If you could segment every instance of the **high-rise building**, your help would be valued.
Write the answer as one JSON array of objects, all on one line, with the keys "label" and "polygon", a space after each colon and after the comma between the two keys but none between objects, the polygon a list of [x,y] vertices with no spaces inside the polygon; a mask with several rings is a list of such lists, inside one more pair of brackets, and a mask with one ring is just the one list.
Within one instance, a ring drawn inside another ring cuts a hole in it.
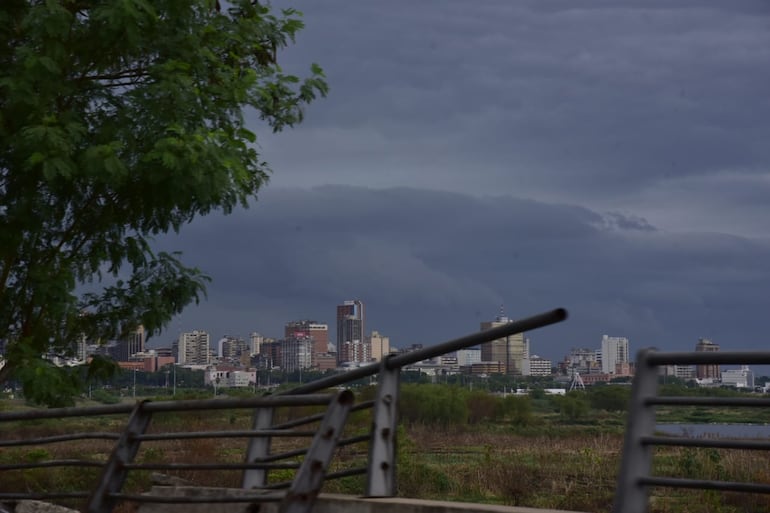
[{"label": "high-rise building", "polygon": [[261,358],[264,363],[266,368],[270,369],[277,368],[282,368],[283,354],[283,344],[279,341],[271,340],[269,341],[266,340],[261,344],[260,351]]},{"label": "high-rise building", "polygon": [[312,347],[311,352],[312,362],[311,366],[315,367],[316,363],[317,355],[329,353],[328,325],[312,320],[300,320],[286,323],[284,336],[287,338],[294,336],[306,336],[312,338]]},{"label": "high-rise building", "polygon": [[126,337],[118,342],[114,347],[114,351],[113,356],[115,360],[124,362],[128,361],[131,356],[135,354],[144,352],[145,346],[145,331],[143,326],[139,325],[135,330],[130,331]]},{"label": "high-rise building", "polygon": [[[88,356],[88,342],[87,338],[84,333],[77,342],[76,345],[74,358],[78,361],[86,363]],[[0,351],[0,356],[2,353]]]},{"label": "high-rise building", "polygon": [[364,336],[365,319],[363,303],[359,300],[349,300],[337,306],[337,359],[339,364],[347,362],[363,362],[367,361],[354,359],[363,357],[363,351],[347,350],[359,345],[363,345],[365,341]]},{"label": "high-rise building", "polygon": [[365,363],[371,361],[370,346],[364,341],[356,340],[343,342],[338,348],[338,358],[340,365]]},{"label": "high-rise building", "polygon": [[607,374],[617,374],[616,367],[619,364],[625,364],[629,363],[629,342],[627,338],[623,337],[614,337],[603,334],[601,345],[601,357],[602,373]]},{"label": "high-rise building", "polygon": [[311,367],[313,346],[314,342],[312,338],[305,333],[297,332],[282,341],[282,368],[287,371],[291,372],[303,369],[308,369]]},{"label": "high-rise building", "polygon": [[383,358],[390,353],[390,342],[389,337],[381,335],[378,331],[372,331],[371,335],[367,337],[367,342],[369,346],[369,351],[371,359],[375,361],[382,361]]},{"label": "high-rise building", "polygon": [[245,340],[239,337],[225,336],[220,342],[220,358],[231,361],[240,360],[241,357],[249,354],[249,347]]},{"label": "high-rise building", "polygon": [[481,362],[481,353],[480,349],[474,348],[467,349],[462,349],[455,352],[457,360],[459,366],[471,366],[472,364]]},{"label": "high-rise building", "polygon": [[[500,366],[505,374],[514,375],[523,375],[524,366],[524,360],[528,354],[525,338],[523,333],[518,333],[509,336],[491,341],[481,345],[481,358],[482,362],[499,362]],[[513,322],[508,317],[504,316],[501,308],[500,314],[494,321],[482,322],[480,326],[481,331],[495,328]]]},{"label": "high-rise building", "polygon": [[264,337],[260,334],[256,332],[252,332],[250,335],[250,355],[256,355],[260,354],[261,345],[264,341]]},{"label": "high-rise building", "polygon": [[533,354],[532,357],[525,360],[525,375],[534,376],[548,376],[552,374],[552,364],[551,360]]},{"label": "high-rise building", "polygon": [[193,331],[180,334],[178,342],[178,349],[177,360],[180,365],[206,365],[211,363],[210,336],[207,332],[198,330]]},{"label": "high-rise building", "polygon": [[578,348],[572,347],[569,354],[565,359],[565,368],[569,371],[565,373],[571,375],[573,370],[583,375],[601,372],[601,354],[593,349],[585,348]]},{"label": "high-rise building", "polygon": [[[721,374],[719,365],[714,364],[710,365],[696,365],[696,377],[699,379],[719,379]],[[720,346],[708,339],[700,338],[696,346],[696,352],[719,352]]]},{"label": "high-rise building", "polygon": [[670,376],[684,380],[690,380],[696,377],[695,374],[695,366],[691,365],[665,365],[659,367],[659,375],[666,377]]}]

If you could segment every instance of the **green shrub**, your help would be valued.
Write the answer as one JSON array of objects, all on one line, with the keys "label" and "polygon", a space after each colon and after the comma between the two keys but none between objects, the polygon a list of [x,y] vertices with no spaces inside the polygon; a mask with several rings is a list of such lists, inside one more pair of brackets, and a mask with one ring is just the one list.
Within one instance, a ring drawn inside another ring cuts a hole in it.
[{"label": "green shrub", "polygon": [[105,404],[116,404],[120,402],[120,397],[106,390],[102,389],[99,389],[92,391],[91,398],[95,401]]},{"label": "green shrub", "polygon": [[407,422],[446,426],[450,425],[463,424],[468,420],[468,407],[466,403],[465,390],[455,386],[403,384],[400,391],[399,408],[401,419]]}]

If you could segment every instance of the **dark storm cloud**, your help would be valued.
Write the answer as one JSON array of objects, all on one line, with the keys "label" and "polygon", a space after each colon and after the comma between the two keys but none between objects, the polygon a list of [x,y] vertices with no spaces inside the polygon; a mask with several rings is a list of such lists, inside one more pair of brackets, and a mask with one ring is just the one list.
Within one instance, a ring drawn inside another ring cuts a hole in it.
[{"label": "dark storm cloud", "polygon": [[[279,171],[274,178],[277,185],[308,185],[340,183],[380,187],[404,185],[484,194],[501,192],[586,206],[592,209],[624,211],[676,229],[728,229],[730,223],[760,228],[750,221],[760,212],[769,213],[763,196],[751,194],[752,186],[744,177],[768,180],[770,147],[766,142],[770,127],[770,8],[763,2],[618,2],[506,1],[458,2],[294,2],[306,15],[307,29],[284,59],[288,69],[299,69],[312,60],[323,63],[333,89],[329,98],[310,107],[306,124],[294,132],[264,139],[265,155]],[[748,196],[735,208],[715,216],[698,190],[709,188],[716,175],[728,190]],[[691,186],[672,200],[667,188],[684,180]]]},{"label": "dark storm cloud", "polygon": [[390,335],[395,346],[438,342],[477,330],[479,322],[494,318],[501,303],[514,318],[561,306],[571,309],[570,321],[531,334],[533,352],[557,359],[573,346],[597,347],[602,334],[628,336],[634,349],[652,344],[666,349],[690,349],[702,335],[730,349],[762,347],[768,328],[763,309],[770,298],[770,237],[765,220],[770,217],[770,6],[761,1],[677,0],[616,1],[530,0],[348,2],[299,0],[291,3],[304,12],[307,27],[280,60],[286,71],[302,73],[313,60],[323,65],[332,89],[328,98],[311,104],[300,127],[272,136],[258,130],[262,154],[276,172],[253,209],[230,216],[201,218],[164,246],[184,248],[187,259],[213,275],[208,303],[184,312],[170,330],[202,328],[217,336],[254,331],[277,337],[288,319],[313,318],[333,324],[336,303],[358,297],[367,303],[368,328]]},{"label": "dark storm cloud", "polygon": [[755,347],[762,342],[754,335],[768,330],[761,312],[770,295],[769,245],[749,239],[716,234],[667,233],[656,229],[644,220],[614,212],[595,212],[581,207],[547,203],[503,195],[479,197],[472,195],[403,188],[381,190],[348,186],[329,186],[310,189],[268,189],[254,208],[226,217],[208,217],[186,228],[180,237],[163,240],[164,247],[182,249],[188,262],[198,265],[213,276],[209,302],[182,315],[170,329],[206,328],[215,337],[259,331],[267,335],[280,336],[284,322],[306,316],[334,325],[334,306],[344,299],[361,298],[367,305],[368,327],[392,336],[393,345],[431,344],[478,330],[478,322],[494,318],[502,302],[511,317],[517,318],[559,306],[570,308],[572,315],[567,323],[530,334],[534,352],[558,359],[573,346],[596,347],[603,333],[630,337],[634,349],[650,344],[672,349],[691,348],[700,336],[709,336],[725,347]]}]

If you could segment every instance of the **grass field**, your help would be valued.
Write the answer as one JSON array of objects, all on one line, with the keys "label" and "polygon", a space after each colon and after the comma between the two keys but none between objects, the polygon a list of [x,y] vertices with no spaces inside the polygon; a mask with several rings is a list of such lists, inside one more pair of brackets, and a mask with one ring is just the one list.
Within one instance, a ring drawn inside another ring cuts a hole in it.
[{"label": "grass field", "polygon": [[[522,414],[523,404],[513,403],[486,416],[468,411],[464,422],[448,422],[438,414],[444,411],[457,412],[458,404],[435,410],[437,418],[415,420],[404,410],[398,441],[398,496],[559,509],[600,513],[610,511],[621,453],[625,414],[591,409],[573,419],[573,405],[562,410],[546,398],[527,402],[528,414]],[[770,483],[770,455],[765,452],[731,451],[710,449],[665,448],[656,450],[654,474]],[[770,513],[770,496],[657,489],[652,492],[651,511],[657,513]],[[180,440],[145,443],[137,458],[141,462],[176,462],[199,463],[243,461],[246,440],[207,439],[191,441]],[[96,469],[29,469],[18,472],[0,472],[0,491],[74,490],[90,488],[96,477]],[[153,432],[205,430],[248,429],[252,419],[247,411],[228,411],[163,414],[153,419]],[[108,441],[90,441],[22,448],[0,448],[0,463],[76,458],[104,461],[112,444]],[[0,426],[0,439],[50,435],[64,432],[119,431],[127,419],[116,417],[27,422]],[[168,473],[205,486],[240,486],[240,471],[199,472],[179,471]],[[326,482],[324,491],[360,494],[365,490],[363,476]],[[364,462],[367,455],[365,446],[341,449],[332,470]],[[126,485],[126,491],[146,491],[151,484],[149,471],[134,471]],[[358,434],[367,431],[370,421],[363,411],[351,417],[347,431]],[[707,417],[708,411],[696,410],[669,414],[689,422]],[[740,412],[720,412],[723,418],[746,419]],[[291,441],[275,440],[273,449],[290,448]],[[278,471],[272,479],[291,478],[291,471]],[[444,394],[450,403],[463,395]],[[405,392],[404,409],[409,406],[409,389]],[[474,407],[481,407],[480,396],[476,395]]]}]

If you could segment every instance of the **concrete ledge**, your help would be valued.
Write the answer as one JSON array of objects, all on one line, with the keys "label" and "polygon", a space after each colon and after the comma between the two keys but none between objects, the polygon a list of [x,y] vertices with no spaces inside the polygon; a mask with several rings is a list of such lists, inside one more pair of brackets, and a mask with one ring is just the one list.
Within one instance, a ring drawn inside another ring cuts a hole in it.
[{"label": "concrete ledge", "polygon": [[[338,494],[322,494],[317,498],[312,513],[466,513],[470,512],[483,513],[580,513],[561,510],[557,510],[458,502],[424,500],[404,498],[365,498],[357,496]],[[139,506],[139,513],[249,513],[254,511],[250,503],[213,503],[191,504],[154,504],[146,503]],[[168,496],[172,495],[189,496],[212,496],[254,494],[253,490],[214,488],[195,486],[169,486],[167,487],[153,487],[150,495]],[[260,504],[259,513],[278,513],[280,504],[275,502]]]},{"label": "concrete ledge", "polygon": [[[138,508],[138,513],[249,513],[253,511],[252,503],[246,502],[224,503],[182,503],[178,504],[158,503],[141,503]],[[153,486],[150,492],[145,495],[164,497],[178,496],[193,497],[215,497],[249,495],[256,495],[256,491],[243,489],[195,486]],[[277,503],[263,503],[260,508],[267,508],[271,506],[277,507],[268,511],[278,512]],[[268,509],[259,509],[260,513]]]},{"label": "concrete ledge", "polygon": [[[347,495],[333,494],[321,494],[317,499],[313,512],[318,513],[456,513],[467,512],[490,513],[579,513],[562,510],[539,509],[523,507],[444,501],[425,500],[404,498],[365,498]],[[277,512],[277,505],[270,504],[263,511],[272,513]],[[274,511],[269,510],[268,507],[276,507]]]}]

